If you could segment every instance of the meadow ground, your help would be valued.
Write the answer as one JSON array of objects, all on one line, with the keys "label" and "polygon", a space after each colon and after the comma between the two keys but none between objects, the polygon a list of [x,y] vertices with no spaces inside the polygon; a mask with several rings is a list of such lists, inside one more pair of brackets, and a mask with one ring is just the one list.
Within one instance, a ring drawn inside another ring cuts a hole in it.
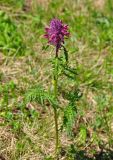
[{"label": "meadow ground", "polygon": [[[76,69],[77,73],[73,80],[67,80],[64,76],[59,82],[60,102],[62,106],[65,106],[66,102],[62,95],[64,91],[69,91],[75,89],[82,95],[80,99],[76,101],[77,113],[75,121],[73,125],[73,136],[68,136],[65,130],[59,131],[62,147],[59,160],[113,160],[113,1],[111,0],[58,0],[24,0],[17,1],[15,0],[0,0],[0,160],[50,160],[54,159],[55,138],[54,133],[54,126],[53,111],[47,103],[45,108],[43,108],[37,103],[23,103],[28,89],[40,84],[46,89],[51,88],[52,80],[51,82],[52,72],[50,61],[54,55],[54,47],[48,47],[47,42],[43,37],[44,33],[44,29],[54,17],[61,19],[69,25],[70,35],[69,39],[67,39],[65,45],[69,52],[69,65]],[[62,114],[59,118],[59,127],[62,120]],[[62,50],[60,54],[62,56]]]}]

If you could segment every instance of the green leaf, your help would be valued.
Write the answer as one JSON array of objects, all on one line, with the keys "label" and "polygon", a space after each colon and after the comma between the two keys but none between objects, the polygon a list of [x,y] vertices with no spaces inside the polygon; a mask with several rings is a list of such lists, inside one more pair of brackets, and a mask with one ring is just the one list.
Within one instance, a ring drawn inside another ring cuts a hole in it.
[{"label": "green leaf", "polygon": [[48,92],[44,90],[41,86],[36,86],[36,87],[29,90],[25,95],[25,101],[28,102],[37,102],[41,104],[43,107],[46,100],[47,101],[48,101],[50,105],[54,108],[58,108],[58,103],[54,96]]},{"label": "green leaf", "polygon": [[82,125],[80,128],[79,137],[78,137],[80,145],[81,144],[85,144],[87,136],[87,131],[86,127]]},{"label": "green leaf", "polygon": [[64,54],[66,62],[68,62],[68,52],[64,46],[62,46],[64,50]]},{"label": "green leaf", "polygon": [[68,135],[72,136],[72,129],[75,123],[75,120],[77,112],[76,106],[69,104],[64,110],[63,124],[63,126],[66,130],[68,134]]}]

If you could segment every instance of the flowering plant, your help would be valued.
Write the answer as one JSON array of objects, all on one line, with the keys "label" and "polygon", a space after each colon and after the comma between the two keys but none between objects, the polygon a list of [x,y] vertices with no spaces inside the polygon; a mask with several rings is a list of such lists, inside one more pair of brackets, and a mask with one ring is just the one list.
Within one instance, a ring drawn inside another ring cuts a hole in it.
[{"label": "flowering plant", "polygon": [[[52,81],[53,83],[52,90],[46,91],[40,86],[36,87],[33,89],[32,89],[27,93],[26,98],[27,102],[32,102],[34,101],[40,103],[43,107],[44,102],[47,101],[48,101],[50,105],[53,109],[54,113],[55,131],[56,140],[55,159],[58,159],[58,156],[59,150],[61,147],[59,135],[59,112],[60,110],[63,116],[63,123],[61,127],[60,126],[61,129],[65,128],[68,132],[69,135],[71,135],[73,126],[74,126],[74,123],[77,111],[75,101],[79,99],[78,94],[75,89],[74,92],[72,90],[70,91],[65,90],[64,97],[62,98],[67,99],[68,102],[67,103],[64,107],[61,107],[58,96],[59,96],[59,86],[60,86],[59,82],[59,78],[63,75],[70,79],[75,80],[72,82],[75,82],[76,69],[75,71],[75,69],[69,66],[68,59],[68,53],[64,45],[65,41],[66,40],[64,39],[69,37],[69,34],[68,25],[64,24],[63,23],[62,21],[57,19],[53,19],[50,23],[49,27],[47,27],[45,28],[45,32],[46,32],[44,36],[48,41],[49,44],[54,46],[55,48],[55,55],[52,61],[53,67],[53,77]],[[64,53],[64,57],[59,55],[60,49],[63,49]]]},{"label": "flowering plant", "polygon": [[[57,99],[58,93],[58,79],[59,73],[58,75],[59,70],[58,55],[59,49],[63,47],[65,56],[66,58],[66,62],[68,59],[68,55],[67,51],[63,45],[66,37],[68,38],[69,36],[68,25],[66,24],[62,24],[64,23],[60,20],[58,19],[55,19],[51,20],[49,27],[47,27],[45,28],[45,32],[46,32],[44,36],[47,40],[48,38],[48,43],[54,46],[55,46],[55,53],[54,70],[53,74],[54,80],[53,78],[54,90],[54,95],[55,99]],[[55,123],[56,139],[56,156],[58,152],[59,142],[58,125],[58,117],[57,108],[54,108],[54,117]]]}]

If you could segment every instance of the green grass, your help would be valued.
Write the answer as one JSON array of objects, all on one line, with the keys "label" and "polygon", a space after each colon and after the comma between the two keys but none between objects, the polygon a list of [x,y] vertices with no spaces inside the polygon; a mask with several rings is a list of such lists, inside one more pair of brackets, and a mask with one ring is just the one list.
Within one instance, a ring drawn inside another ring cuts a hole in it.
[{"label": "green grass", "polygon": [[[69,58],[70,66],[76,69],[77,73],[73,80],[68,79],[64,76],[59,82],[60,100],[61,105],[64,106],[68,103],[65,99],[66,93],[77,91],[80,96],[79,100],[76,99],[77,113],[73,128],[73,136],[69,136],[64,129],[60,134],[62,146],[62,151],[59,159],[74,160],[84,160],[93,159],[112,160],[113,136],[113,66],[113,4],[112,0],[105,0],[105,3],[101,9],[97,6],[94,5],[94,2],[89,0],[77,1],[70,0],[70,1],[63,0],[49,1],[41,0],[43,1],[34,0],[31,4],[22,0],[17,3],[15,0],[0,0],[0,158],[3,159],[3,156],[7,160],[25,160],[29,159],[34,160],[50,160],[54,159],[54,152],[55,144],[54,129],[53,112],[47,102],[46,108],[42,108],[41,105],[34,102],[29,103],[25,103],[25,96],[29,89],[41,84],[46,91],[49,87],[51,91],[51,66],[50,61],[54,55],[53,51],[53,47],[48,47],[46,41],[43,37],[44,31],[44,27],[49,23],[52,18],[57,17],[68,23],[71,34],[65,45],[69,52]],[[58,113],[62,116],[62,113]]]}]

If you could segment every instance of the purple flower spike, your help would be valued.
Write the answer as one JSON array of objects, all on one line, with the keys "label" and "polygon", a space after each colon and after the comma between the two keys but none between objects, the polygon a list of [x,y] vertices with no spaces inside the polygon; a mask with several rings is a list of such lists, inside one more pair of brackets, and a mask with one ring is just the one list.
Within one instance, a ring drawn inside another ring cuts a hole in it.
[{"label": "purple flower spike", "polygon": [[68,25],[62,23],[62,21],[57,19],[53,19],[50,23],[50,26],[45,28],[46,34],[43,36],[48,39],[48,43],[49,43],[55,46],[56,48],[56,56],[58,56],[58,52],[62,45],[63,43],[64,45],[64,39],[65,37],[69,37],[68,26]]}]

